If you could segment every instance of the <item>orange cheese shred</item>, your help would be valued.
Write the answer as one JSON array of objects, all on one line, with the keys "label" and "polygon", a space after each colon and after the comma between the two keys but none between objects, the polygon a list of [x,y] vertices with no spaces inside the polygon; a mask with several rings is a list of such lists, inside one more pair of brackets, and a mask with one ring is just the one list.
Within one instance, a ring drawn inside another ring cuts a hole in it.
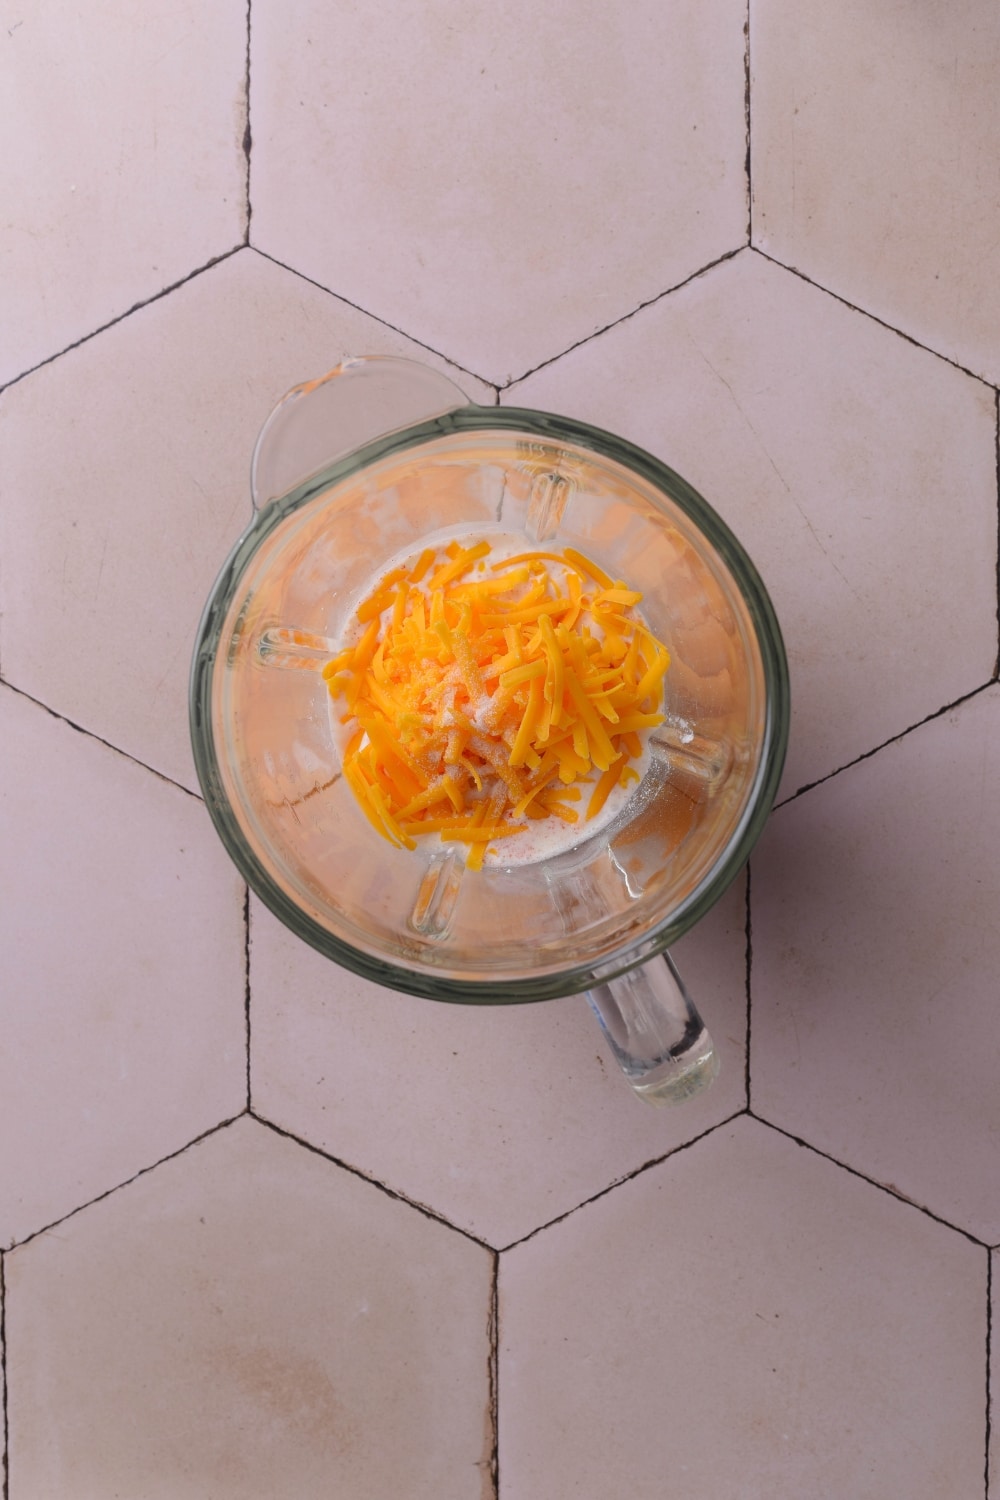
[{"label": "orange cheese shred", "polygon": [[576,824],[582,784],[588,795],[583,822],[598,815],[614,788],[638,778],[632,763],[642,756],[642,733],[663,721],[663,684],[671,657],[635,611],[643,596],[574,549],[528,551],[487,565],[491,544],[483,540],[424,549],[411,565],[394,568],[378,580],[355,610],[356,638],[331,657],[322,670],[339,719],[349,730],[343,757],[344,776],[372,827],[394,844],[413,849],[418,838],[431,835],[467,848],[466,866],[480,870],[489,847],[546,818]]}]

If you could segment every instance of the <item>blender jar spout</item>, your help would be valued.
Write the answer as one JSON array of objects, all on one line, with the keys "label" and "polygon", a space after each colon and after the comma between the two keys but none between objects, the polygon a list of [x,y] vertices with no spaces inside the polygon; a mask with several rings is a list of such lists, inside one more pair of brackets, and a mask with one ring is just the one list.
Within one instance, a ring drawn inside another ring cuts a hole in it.
[{"label": "blender jar spout", "polygon": [[464,392],[441,372],[410,360],[387,355],[347,359],[323,376],[291,388],[272,411],[258,437],[251,463],[251,495],[256,513],[338,459],[378,437],[465,406],[469,402]]}]

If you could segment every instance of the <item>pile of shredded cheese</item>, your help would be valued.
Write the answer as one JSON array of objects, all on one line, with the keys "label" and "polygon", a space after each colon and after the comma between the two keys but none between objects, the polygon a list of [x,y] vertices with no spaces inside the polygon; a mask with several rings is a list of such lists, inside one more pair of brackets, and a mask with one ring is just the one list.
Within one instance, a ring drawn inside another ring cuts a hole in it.
[{"label": "pile of shredded cheese", "polygon": [[416,839],[429,834],[468,845],[467,867],[481,869],[488,844],[522,831],[534,820],[554,818],[577,824],[582,782],[588,784],[585,822],[600,812],[613,788],[639,778],[631,763],[642,755],[641,733],[662,722],[662,689],[670,655],[634,612],[642,596],[569,547],[561,553],[530,551],[487,565],[492,545],[485,539],[465,546],[454,540],[386,573],[356,610],[358,638],[329,661],[322,671],[349,736],[342,757],[344,774],[372,826],[394,843],[412,849]]}]

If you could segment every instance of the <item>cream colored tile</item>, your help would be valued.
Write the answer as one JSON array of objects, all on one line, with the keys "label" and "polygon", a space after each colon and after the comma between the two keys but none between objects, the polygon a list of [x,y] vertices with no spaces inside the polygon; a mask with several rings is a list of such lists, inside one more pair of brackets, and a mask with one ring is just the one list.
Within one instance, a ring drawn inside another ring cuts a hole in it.
[{"label": "cream colored tile", "polygon": [[244,1119],[15,1253],[7,1260],[11,1496],[108,1500],[113,1494],[153,1500],[350,1497],[354,1500],[477,1500],[491,1492],[488,1369],[491,1265],[488,1252],[263,1127]]},{"label": "cream colored tile", "polygon": [[962,0],[950,5],[872,5],[856,0],[830,7],[817,0],[754,0],[751,31],[753,243],[854,303],[995,383],[1000,379],[1000,280],[996,273],[996,249],[1000,234],[1000,96],[1000,12],[990,0]]},{"label": "cream colored tile", "polygon": [[246,1099],[242,887],[227,864],[200,803],[3,687],[0,691],[0,884],[6,894],[0,912],[3,977],[0,1024],[0,1243],[22,1238],[121,1182],[241,1109]]},{"label": "cream colored tile", "polygon": [[996,471],[994,395],[987,388],[748,251],[504,393],[504,402],[558,411],[611,429],[657,454],[693,484],[733,528],[763,573],[784,631],[792,676],[792,735],[782,794],[814,781],[988,680],[996,657]]},{"label": "cream colored tile", "polygon": [[0,200],[5,204],[0,236],[1,385],[240,243],[245,233],[246,0],[218,0],[208,7],[178,0],[138,8],[117,0],[82,7],[71,0],[53,0],[45,5],[5,8],[0,56],[0,131],[7,147],[0,155]]},{"label": "cream colored tile", "polygon": [[744,887],[742,880],[674,951],[723,1059],[721,1075],[706,1094],[677,1108],[657,1109],[636,1099],[611,1057],[595,1020],[582,997],[512,1007],[478,1007],[435,1002],[382,990],[335,966],[294,939],[255,902],[251,911],[252,1102],[255,1110],[498,1247],[509,1243],[743,1107],[745,1022]]},{"label": "cream colored tile", "polygon": [[507,1494],[559,1500],[606,1500],[610,1496],[801,1500],[805,1496],[972,1500],[982,1493],[985,1432],[986,1251],[752,1120],[744,1117],[501,1257],[500,1279],[500,1475]]},{"label": "cream colored tile", "polygon": [[990,1243],[1000,1242],[1000,1109],[997,998],[1000,940],[996,919],[996,852],[1000,844],[1000,689],[995,687],[777,812],[753,860],[752,1101],[757,1112]]},{"label": "cream colored tile", "polygon": [[[424,354],[403,339],[256,254],[246,250],[16,385],[0,396],[0,548],[4,678],[175,780],[196,788],[187,729],[187,678],[196,629],[208,591],[234,540],[250,518],[249,467],[256,434],[275,403],[292,385],[328,371],[349,353]],[[471,398],[489,398],[489,390],[466,376],[455,376]]]},{"label": "cream colored tile", "polygon": [[254,0],[251,43],[252,243],[465,366],[498,383],[521,374],[747,241],[744,0],[630,0],[618,7],[509,0],[499,9],[483,0],[386,7],[370,1],[332,8],[318,0]]}]

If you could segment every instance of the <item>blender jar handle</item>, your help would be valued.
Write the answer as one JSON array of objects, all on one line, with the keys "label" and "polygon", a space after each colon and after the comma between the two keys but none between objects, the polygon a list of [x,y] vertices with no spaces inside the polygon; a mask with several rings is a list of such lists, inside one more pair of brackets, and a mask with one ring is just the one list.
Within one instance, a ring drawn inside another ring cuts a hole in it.
[{"label": "blender jar handle", "polygon": [[719,1072],[719,1060],[708,1032],[669,954],[665,954],[587,992],[587,999],[596,1014],[615,1057],[638,1097],[657,1105],[683,1103],[709,1086]]},{"label": "blender jar handle", "polygon": [[387,356],[348,358],[322,377],[293,387],[274,408],[258,435],[251,464],[251,491],[255,512],[283,496],[342,457],[377,438],[470,404],[467,395],[445,375],[416,361]]}]

